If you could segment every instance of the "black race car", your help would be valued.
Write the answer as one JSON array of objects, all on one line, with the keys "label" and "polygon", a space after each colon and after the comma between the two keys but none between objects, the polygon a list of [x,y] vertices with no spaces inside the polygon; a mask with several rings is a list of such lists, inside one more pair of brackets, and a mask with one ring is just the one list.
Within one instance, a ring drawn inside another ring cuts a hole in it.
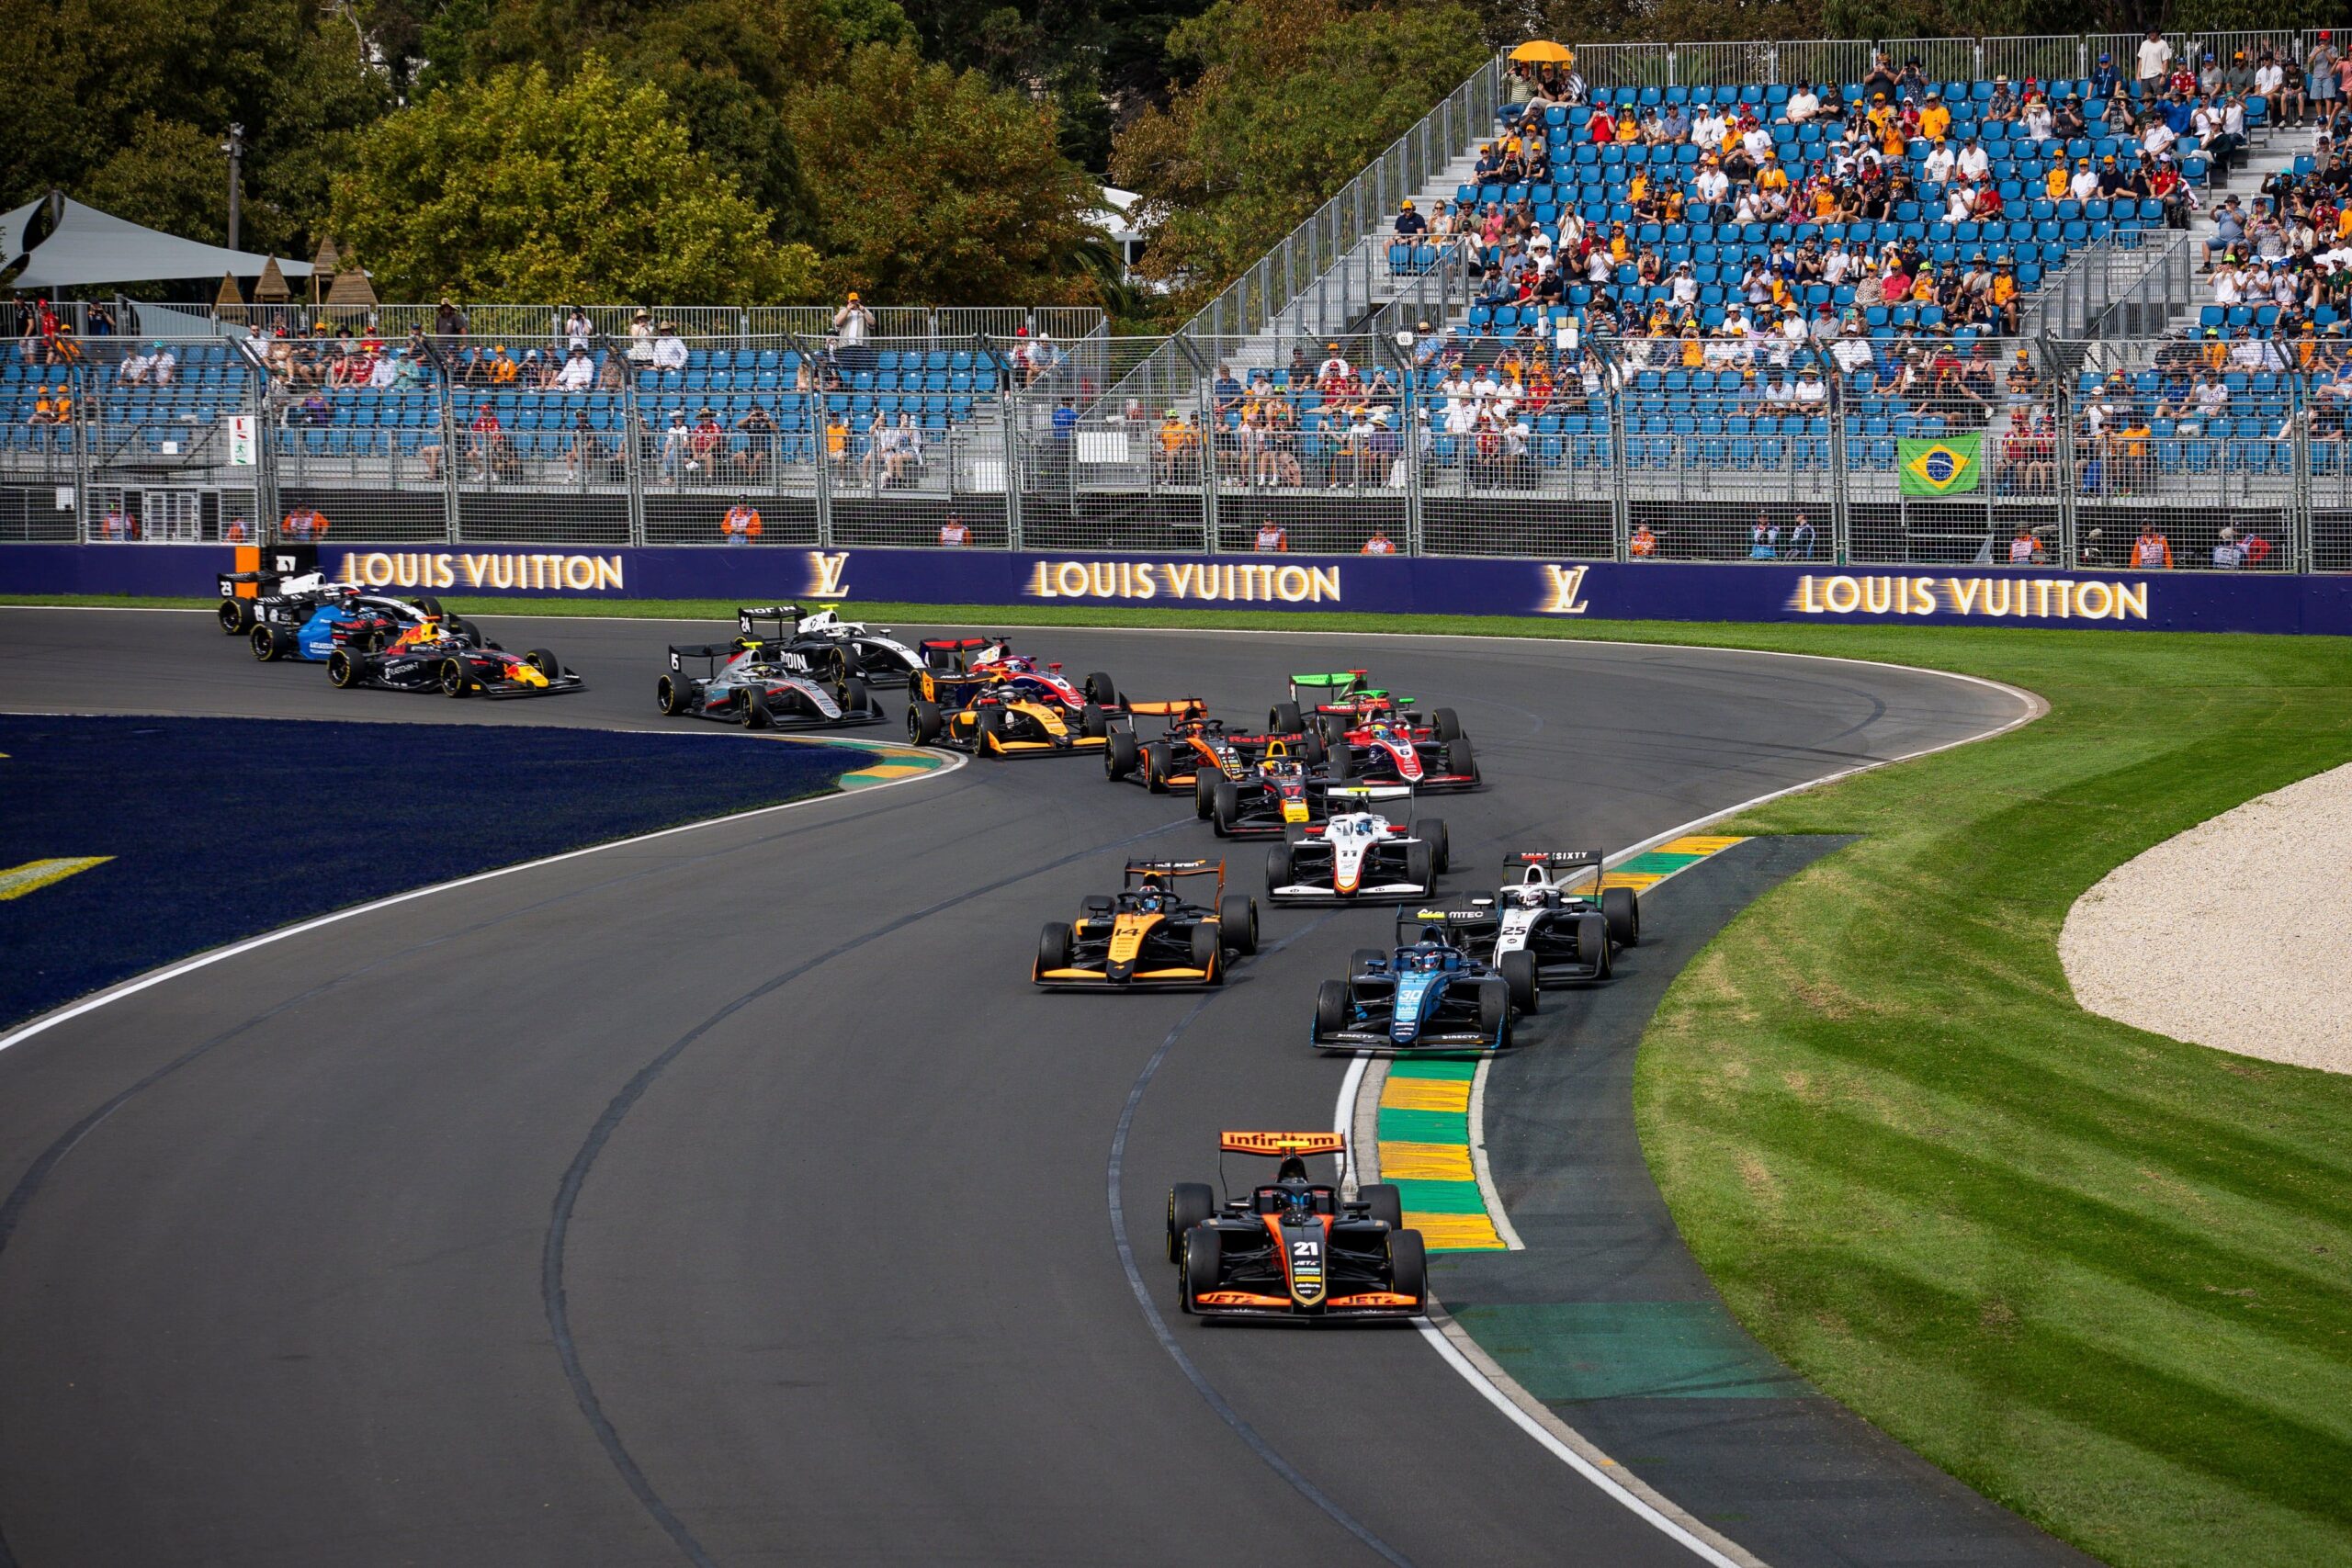
[{"label": "black race car", "polygon": [[387,642],[369,636],[337,647],[327,656],[327,672],[332,684],[345,689],[366,686],[409,692],[436,692],[454,698],[479,694],[492,699],[551,695],[582,690],[585,682],[547,649],[537,648],[519,656],[435,623],[415,627]]},{"label": "black race car", "polygon": [[915,671],[924,667],[922,655],[888,629],[842,619],[831,607],[808,615],[797,604],[765,608],[741,609],[738,612],[739,628],[747,635],[754,630],[750,618],[788,617],[792,627],[787,640],[797,647],[840,647],[847,655],[846,673],[856,675],[872,687],[904,687]]},{"label": "black race car", "polygon": [[1329,814],[1329,790],[1333,786],[1327,770],[1309,759],[1320,757],[1319,744],[1311,736],[1305,739],[1302,751],[1292,751],[1285,742],[1276,741],[1238,778],[1217,777],[1208,781],[1208,817],[1217,837],[1285,837],[1290,831],[1327,821]]},{"label": "black race car", "polygon": [[1310,1042],[1319,1049],[1438,1050],[1501,1050],[1510,1043],[1513,1014],[1534,1010],[1538,996],[1538,976],[1526,954],[1511,954],[1503,969],[1490,968],[1453,943],[1442,919],[1431,921],[1430,910],[1399,910],[1400,935],[1409,938],[1392,950],[1359,949],[1351,957],[1347,979],[1324,981],[1318,990]]},{"label": "black race car", "polygon": [[[888,717],[859,676],[844,673],[838,649],[763,640],[748,633],[730,644],[673,645],[669,648],[669,671],[657,682],[657,702],[664,715],[697,716],[757,728],[841,728],[881,723]],[[700,673],[689,673],[687,664],[699,663]]]},{"label": "black race car", "polygon": [[1344,1159],[1344,1139],[1336,1133],[1225,1132],[1220,1152],[1278,1158],[1275,1179],[1220,1205],[1210,1184],[1186,1181],[1171,1187],[1167,1210],[1167,1255],[1179,1269],[1179,1306],[1184,1313],[1207,1318],[1294,1318],[1316,1321],[1415,1318],[1428,1313],[1425,1251],[1420,1233],[1403,1227],[1400,1190],[1387,1183],[1364,1186],[1355,1201],[1341,1200],[1339,1187],[1310,1180],[1305,1161],[1328,1154]]},{"label": "black race car", "polygon": [[1554,982],[1606,981],[1613,971],[1614,953],[1639,942],[1640,907],[1632,888],[1604,886],[1604,857],[1599,851],[1524,851],[1505,856],[1505,864],[1521,874],[1492,895],[1448,900],[1444,908],[1421,911],[1425,919],[1442,921],[1454,942],[1498,967],[1528,963],[1542,979]]}]

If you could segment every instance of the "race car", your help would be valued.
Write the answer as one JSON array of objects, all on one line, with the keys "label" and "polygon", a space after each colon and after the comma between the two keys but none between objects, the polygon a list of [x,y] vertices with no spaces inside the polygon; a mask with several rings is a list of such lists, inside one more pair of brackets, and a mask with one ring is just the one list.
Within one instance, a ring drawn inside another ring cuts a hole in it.
[{"label": "race car", "polygon": [[1291,830],[1328,819],[1329,778],[1324,769],[1308,764],[1307,756],[1320,757],[1319,743],[1308,735],[1296,754],[1283,739],[1272,740],[1255,765],[1239,777],[1209,779],[1209,816],[1214,832],[1220,838],[1286,836]]},{"label": "race car", "polygon": [[1450,840],[1445,823],[1434,818],[1419,822],[1398,826],[1368,807],[1376,801],[1411,797],[1411,789],[1398,786],[1331,785],[1325,792],[1332,812],[1324,823],[1293,830],[1298,835],[1269,850],[1267,863],[1268,897],[1277,903],[1357,903],[1398,900],[1426,901],[1433,895],[1435,879],[1450,863]]},{"label": "race car", "polygon": [[561,694],[584,689],[582,678],[562,666],[552,652],[538,648],[518,656],[435,622],[406,629],[388,642],[373,637],[335,648],[326,659],[329,682],[343,690],[367,686],[407,692],[436,692],[457,699],[478,694],[492,699]]},{"label": "race car", "polygon": [[324,584],[283,594],[235,601],[252,618],[246,626],[247,641],[255,658],[265,663],[289,660],[324,663],[338,648],[364,649],[388,645],[401,637],[426,628],[482,641],[479,629],[461,618],[447,615],[436,599],[426,597],[413,601],[363,592],[344,584]]},{"label": "race car", "polygon": [[1329,742],[1335,735],[1377,718],[1400,719],[1408,728],[1428,728],[1438,740],[1450,740],[1464,734],[1455,712],[1450,707],[1434,708],[1425,718],[1415,707],[1415,701],[1370,683],[1368,671],[1361,670],[1295,673],[1288,678],[1288,697],[1270,709],[1268,728],[1278,730],[1295,726],[1313,728]]},{"label": "race car", "polygon": [[[748,728],[842,728],[886,722],[887,716],[860,677],[841,672],[838,650],[763,640],[749,631],[729,644],[671,645],[668,671],[656,683],[660,711],[739,724]],[[700,662],[700,674],[686,671],[688,662]]]},{"label": "race car", "polygon": [[1072,716],[1090,705],[1108,712],[1120,709],[1119,694],[1108,674],[1095,671],[1076,684],[1063,675],[1060,662],[1041,663],[1031,656],[1014,652],[1004,637],[999,637],[926,640],[918,646],[928,667],[937,672],[992,675],[1017,689],[1027,699],[1055,705]]},{"label": "race car", "polygon": [[[1363,1048],[1396,1050],[1433,1049],[1501,1050],[1509,1043],[1513,1014],[1535,1009],[1538,979],[1527,954],[1515,953],[1508,974],[1478,962],[1451,939],[1445,925],[1421,923],[1419,935],[1385,953],[1376,949],[1358,950],[1351,957],[1347,978],[1324,981],[1318,989],[1310,1042],[1320,1050]],[[1425,917],[1409,909],[1399,911],[1399,928],[1411,928]]]},{"label": "race car", "polygon": [[[1257,900],[1245,895],[1226,893],[1222,861],[1128,861],[1118,894],[1086,897],[1075,923],[1051,922],[1043,928],[1032,981],[1047,989],[1147,989],[1221,986],[1230,959],[1256,952],[1258,932]],[[1215,877],[1214,903],[1197,904],[1182,899],[1176,890],[1186,879]]]},{"label": "race car", "polygon": [[1467,950],[1505,970],[1523,958],[1544,981],[1594,982],[1611,977],[1615,950],[1635,944],[1639,938],[1639,904],[1632,888],[1601,886],[1605,857],[1598,851],[1536,851],[1517,852],[1504,858],[1506,866],[1519,870],[1520,880],[1506,885],[1491,897],[1479,896],[1420,912],[1425,920],[1441,921]]},{"label": "race car", "polygon": [[1481,780],[1471,740],[1459,733],[1450,739],[1440,739],[1433,727],[1411,725],[1403,714],[1373,717],[1351,728],[1334,729],[1327,739],[1329,773],[1334,778],[1392,781],[1425,793],[1463,792],[1479,787]]},{"label": "race car", "polygon": [[747,634],[753,628],[743,621],[745,616],[789,615],[793,622],[792,641],[833,644],[847,651],[847,673],[858,675],[871,687],[898,687],[907,685],[915,671],[923,666],[922,657],[912,647],[899,638],[888,628],[878,628],[861,622],[843,620],[830,607],[809,615],[795,605],[739,612],[739,627]]},{"label": "race car", "polygon": [[1366,1184],[1353,1201],[1341,1199],[1340,1186],[1310,1179],[1306,1161],[1312,1156],[1335,1156],[1344,1170],[1345,1141],[1337,1133],[1223,1132],[1219,1153],[1277,1158],[1275,1178],[1221,1205],[1208,1182],[1179,1182],[1170,1188],[1167,1212],[1167,1255],[1178,1269],[1180,1310],[1203,1318],[1291,1318],[1322,1322],[1424,1317],[1428,1309],[1425,1249],[1420,1233],[1403,1226],[1401,1194],[1394,1184]]},{"label": "race car", "polygon": [[[1320,743],[1302,735],[1228,734],[1222,721],[1209,716],[1200,698],[1183,698],[1161,702],[1128,702],[1121,714],[1114,716],[1103,762],[1107,778],[1139,783],[1153,794],[1189,787],[1193,793],[1196,816],[1205,820],[1212,816],[1215,786],[1219,779],[1238,781],[1251,775],[1259,761],[1273,748],[1285,751],[1294,744],[1309,748],[1303,755],[1320,762]],[[1165,716],[1166,732],[1157,739],[1138,740],[1133,716]]]},{"label": "race car", "polygon": [[1106,744],[1107,724],[1103,711],[1091,703],[1069,716],[1058,704],[1043,702],[992,674],[944,674],[926,670],[917,672],[910,684],[906,723],[910,743],[966,750],[977,758],[1037,757],[1102,750]]}]

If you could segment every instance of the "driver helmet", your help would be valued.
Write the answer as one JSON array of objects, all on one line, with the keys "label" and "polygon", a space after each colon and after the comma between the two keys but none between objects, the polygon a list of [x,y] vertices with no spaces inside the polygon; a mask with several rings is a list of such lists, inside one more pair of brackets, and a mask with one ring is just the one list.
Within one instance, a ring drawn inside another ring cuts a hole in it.
[{"label": "driver helmet", "polygon": [[1136,896],[1136,908],[1155,913],[1163,908],[1165,892],[1156,878],[1146,880],[1139,887]]},{"label": "driver helmet", "polygon": [[1276,1192],[1276,1201],[1281,1217],[1287,1222],[1303,1223],[1313,1216],[1313,1194],[1303,1183],[1284,1183]]},{"label": "driver helmet", "polygon": [[1412,968],[1421,972],[1433,972],[1444,968],[1446,955],[1443,950],[1433,947],[1427,947],[1415,952],[1412,957]]},{"label": "driver helmet", "polygon": [[1510,890],[1510,901],[1513,908],[1523,909],[1542,908],[1545,904],[1547,889],[1540,884],[1530,883]]}]

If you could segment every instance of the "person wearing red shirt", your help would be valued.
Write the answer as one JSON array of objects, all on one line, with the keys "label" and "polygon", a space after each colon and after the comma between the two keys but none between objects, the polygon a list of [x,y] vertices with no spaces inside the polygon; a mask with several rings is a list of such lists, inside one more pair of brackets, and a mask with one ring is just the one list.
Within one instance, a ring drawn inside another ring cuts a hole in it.
[{"label": "person wearing red shirt", "polygon": [[485,401],[469,425],[480,478],[487,480],[500,457],[503,441],[503,425],[491,404]]}]

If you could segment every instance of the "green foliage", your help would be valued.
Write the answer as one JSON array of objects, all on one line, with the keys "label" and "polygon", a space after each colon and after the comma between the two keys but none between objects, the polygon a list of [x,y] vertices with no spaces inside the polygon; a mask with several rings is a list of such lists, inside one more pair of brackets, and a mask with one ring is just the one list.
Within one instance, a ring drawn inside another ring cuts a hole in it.
[{"label": "green foliage", "polygon": [[1118,137],[1112,160],[1112,179],[1145,197],[1140,217],[1151,241],[1141,270],[1173,286],[1170,304],[1181,308],[1211,292],[1280,240],[1473,71],[1486,55],[1476,15],[1456,3],[1352,8],[1342,0],[1221,0],[1207,12],[1175,29],[1170,52],[1195,73],[1164,109],[1147,110]]},{"label": "green foliage", "polygon": [[1087,180],[1057,150],[1057,118],[1051,107],[994,86],[983,74],[925,62],[911,46],[874,44],[857,49],[835,78],[802,90],[785,104],[786,123],[808,166],[823,172],[811,185],[818,246],[834,292],[856,288],[878,299],[977,304],[1083,298],[1086,285],[1073,277],[1073,253],[1089,239],[1082,217],[1093,199]]},{"label": "green foliage", "polygon": [[540,65],[504,67],[477,83],[442,89],[359,137],[349,170],[334,182],[334,227],[375,275],[379,294],[397,299],[460,298],[535,301],[639,299],[745,303],[811,298],[817,283],[816,257],[806,247],[772,243],[767,215],[693,147],[658,87],[624,85],[593,54],[560,86]]}]

